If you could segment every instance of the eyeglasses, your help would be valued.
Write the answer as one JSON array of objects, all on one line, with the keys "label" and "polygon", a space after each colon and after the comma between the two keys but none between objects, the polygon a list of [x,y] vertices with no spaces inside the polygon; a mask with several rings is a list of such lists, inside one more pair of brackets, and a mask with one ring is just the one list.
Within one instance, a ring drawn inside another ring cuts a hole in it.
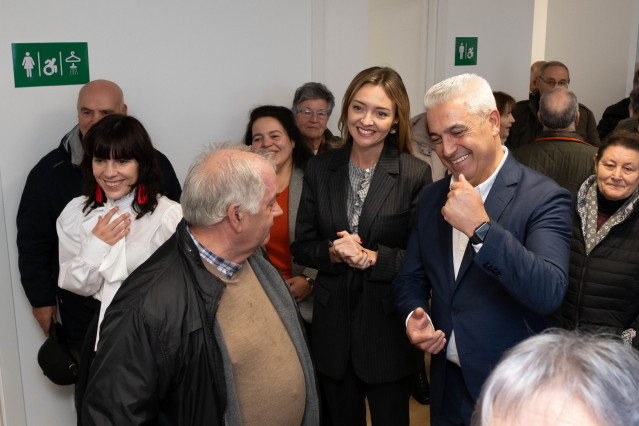
[{"label": "eyeglasses", "polygon": [[305,110],[298,111],[298,115],[299,114],[305,119],[309,119],[314,115],[316,115],[317,119],[320,120],[327,120],[328,116],[328,111],[326,110],[322,110],[314,111],[308,108],[303,109]]},{"label": "eyeglasses", "polygon": [[567,88],[569,84],[569,80],[561,80],[557,82],[557,81],[551,79],[549,80],[540,77],[540,81],[541,80],[548,85],[554,88],[554,87],[558,85],[558,86]]}]

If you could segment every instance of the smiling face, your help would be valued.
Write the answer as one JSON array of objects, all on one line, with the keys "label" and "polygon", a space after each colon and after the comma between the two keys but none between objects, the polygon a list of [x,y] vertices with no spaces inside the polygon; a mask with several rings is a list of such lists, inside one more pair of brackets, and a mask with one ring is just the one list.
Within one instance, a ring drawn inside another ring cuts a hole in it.
[{"label": "smiling face", "polygon": [[480,118],[467,112],[465,105],[461,102],[454,100],[428,108],[427,115],[429,134],[435,145],[436,152],[444,165],[457,179],[461,173],[474,187],[488,179],[497,168],[504,154],[499,137],[500,127],[500,118],[497,110],[492,110],[482,124]]},{"label": "smiling face", "polygon": [[292,165],[293,161],[293,149],[295,146],[295,142],[290,140],[287,133],[281,123],[273,117],[263,117],[256,120],[252,126],[252,146],[256,152],[265,152],[271,154],[277,170],[281,170],[284,166]]},{"label": "smiling face", "polygon": [[639,151],[619,145],[611,145],[605,149],[601,157],[595,164],[597,184],[599,191],[603,194],[606,199],[614,201],[621,200],[627,198],[636,190],[639,185]]},{"label": "smiling face", "polygon": [[109,199],[114,200],[118,200],[132,191],[137,182],[139,165],[137,160],[133,159],[102,159],[93,157],[92,164],[93,174],[97,182],[102,188]]},{"label": "smiling face", "polygon": [[367,83],[358,90],[349,104],[347,122],[349,132],[353,139],[354,146],[365,149],[381,147],[393,124],[398,122],[395,113],[395,105],[381,86]]}]

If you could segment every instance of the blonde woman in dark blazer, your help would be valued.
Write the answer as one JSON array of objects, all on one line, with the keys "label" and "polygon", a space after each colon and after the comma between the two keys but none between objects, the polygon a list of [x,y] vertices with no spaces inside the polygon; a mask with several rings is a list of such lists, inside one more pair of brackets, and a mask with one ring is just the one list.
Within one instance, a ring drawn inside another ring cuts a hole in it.
[{"label": "blonde woman in dark blazer", "polygon": [[316,367],[328,410],[325,414],[334,425],[366,425],[364,399],[368,398],[373,425],[409,425],[408,406],[411,376],[416,370],[415,354],[405,334],[404,319],[397,315],[391,293],[391,284],[401,265],[420,189],[431,182],[431,171],[428,165],[410,154],[409,101],[401,77],[391,68],[373,67],[360,72],[349,85],[343,101],[339,125],[346,144],[343,148],[327,152],[311,159],[306,170],[296,226],[296,236],[292,251],[296,262],[318,270],[314,293],[313,333],[312,348]]}]

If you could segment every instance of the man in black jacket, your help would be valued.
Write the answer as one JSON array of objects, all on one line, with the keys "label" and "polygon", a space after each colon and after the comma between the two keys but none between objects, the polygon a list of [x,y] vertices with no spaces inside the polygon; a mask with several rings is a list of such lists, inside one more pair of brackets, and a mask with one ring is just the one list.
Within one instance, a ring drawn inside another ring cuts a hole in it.
[{"label": "man in black jacket", "polygon": [[[17,216],[17,240],[21,281],[35,317],[46,336],[52,321],[56,321],[57,305],[59,301],[61,319],[65,327],[66,338],[73,353],[77,357],[89,323],[95,311],[95,302],[93,298],[80,296],[58,288],[58,276],[59,268],[56,220],[68,202],[81,194],[81,183],[82,177],[79,166],[83,158],[82,136],[98,121],[105,116],[114,113],[127,114],[122,91],[118,85],[106,80],[95,80],[82,87],[77,101],[78,124],[62,138],[60,145],[41,159],[29,173],[22,196]],[[157,151],[158,162],[164,178],[166,195],[174,201],[179,201],[181,188],[172,166],[165,155]]]},{"label": "man in black jacket", "polygon": [[[608,134],[614,130],[619,122],[630,117],[629,111],[630,99],[631,98],[627,97],[606,108],[597,127],[600,139],[605,138]],[[639,70],[636,70],[634,74],[633,83],[633,90],[639,87]]]},{"label": "man in black jacket", "polygon": [[125,280],[106,312],[82,407],[82,425],[226,425],[259,424],[284,426],[319,425],[319,407],[314,373],[297,306],[283,277],[263,256],[260,247],[268,242],[274,219],[283,213],[279,205],[275,170],[272,163],[241,146],[205,154],[198,158],[187,175],[181,200],[184,217],[175,234]]}]

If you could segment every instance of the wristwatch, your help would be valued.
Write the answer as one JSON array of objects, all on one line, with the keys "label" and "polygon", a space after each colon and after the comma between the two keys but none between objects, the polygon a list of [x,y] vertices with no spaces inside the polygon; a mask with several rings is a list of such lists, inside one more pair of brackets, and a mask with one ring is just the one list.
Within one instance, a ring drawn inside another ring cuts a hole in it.
[{"label": "wristwatch", "polygon": [[315,283],[315,280],[309,277],[305,276],[304,276],[310,287],[311,291],[312,291]]},{"label": "wristwatch", "polygon": [[490,222],[484,222],[478,226],[475,230],[473,235],[472,236],[469,240],[473,245],[482,244],[484,241],[487,234],[490,229]]}]

